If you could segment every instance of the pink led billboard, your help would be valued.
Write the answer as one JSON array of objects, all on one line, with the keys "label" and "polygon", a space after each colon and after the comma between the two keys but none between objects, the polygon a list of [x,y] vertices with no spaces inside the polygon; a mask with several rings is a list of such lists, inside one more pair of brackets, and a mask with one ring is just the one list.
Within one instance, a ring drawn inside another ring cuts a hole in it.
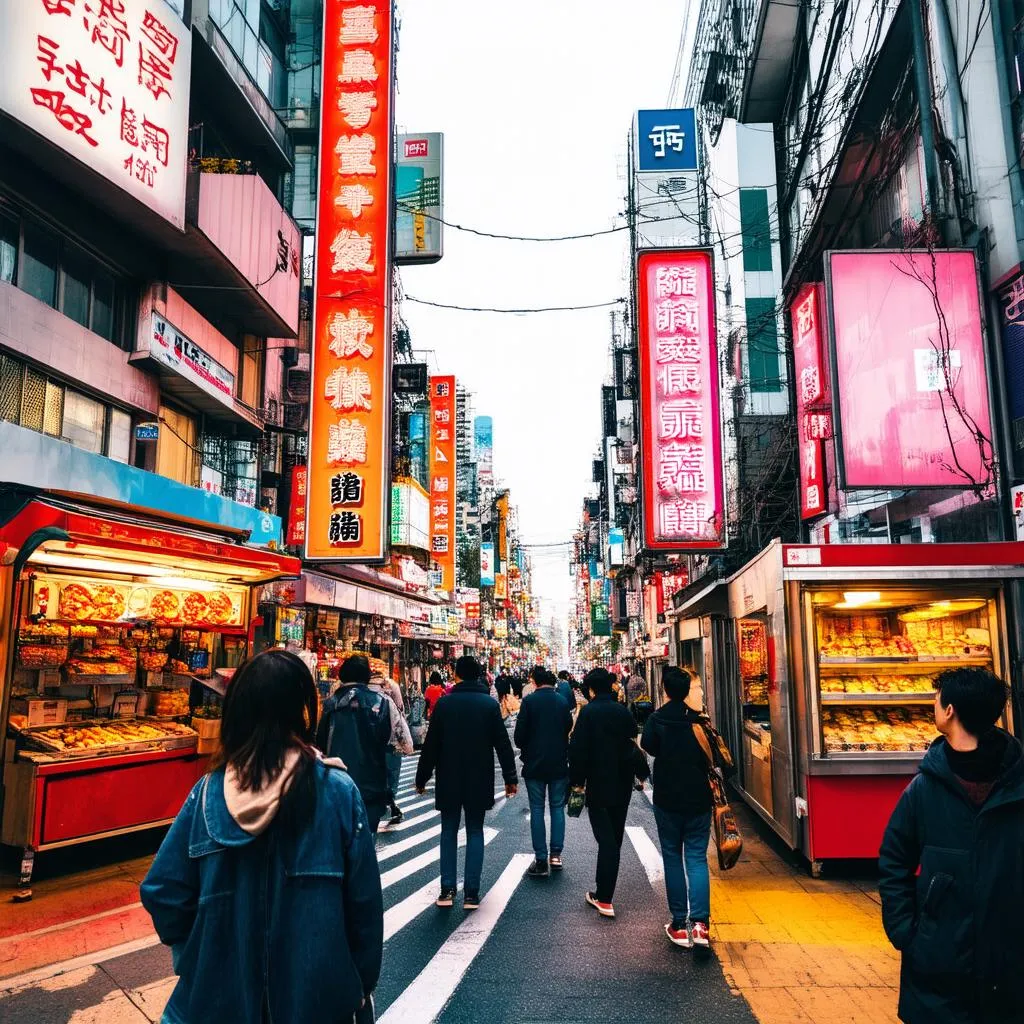
[{"label": "pink led billboard", "polygon": [[968,487],[991,483],[992,440],[975,257],[967,251],[876,251],[829,253],[827,258],[829,311],[832,330],[837,446],[841,485],[847,488]]},{"label": "pink led billboard", "polygon": [[638,332],[640,357],[644,530],[644,545],[649,550],[682,551],[725,547],[718,362],[715,327],[714,281],[711,254],[705,250],[652,250],[639,253],[637,268],[639,308]]}]

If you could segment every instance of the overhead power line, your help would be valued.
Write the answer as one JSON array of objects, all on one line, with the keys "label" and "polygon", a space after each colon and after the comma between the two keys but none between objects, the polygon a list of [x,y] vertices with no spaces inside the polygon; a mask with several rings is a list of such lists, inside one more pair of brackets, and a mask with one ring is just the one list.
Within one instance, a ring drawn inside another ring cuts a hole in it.
[{"label": "overhead power line", "polygon": [[529,308],[472,307],[420,299],[409,295],[404,295],[404,301],[435,308],[461,311],[506,314],[529,314],[559,312],[570,312],[592,310],[622,305],[626,303],[625,298],[591,304]]},{"label": "overhead power line", "polygon": [[446,227],[466,233],[486,238],[516,241],[545,243],[550,242],[561,242],[590,239],[621,232],[628,229],[628,224],[583,233],[554,236],[530,236],[507,234],[477,229],[453,222],[427,212],[417,205],[399,201],[397,205],[408,212],[415,213],[442,224]]}]

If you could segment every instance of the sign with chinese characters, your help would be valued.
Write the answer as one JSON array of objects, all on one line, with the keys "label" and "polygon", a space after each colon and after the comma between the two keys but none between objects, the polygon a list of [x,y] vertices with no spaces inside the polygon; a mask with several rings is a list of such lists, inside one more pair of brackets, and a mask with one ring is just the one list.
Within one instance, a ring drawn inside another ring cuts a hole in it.
[{"label": "sign with chinese characters", "polygon": [[365,0],[361,3],[324,0],[323,80],[315,264],[306,545],[306,558],[312,561],[383,562],[391,527],[388,513],[390,457],[391,345],[389,315],[391,292],[390,226],[393,33],[391,0]]},{"label": "sign with chinese characters", "polygon": [[637,266],[637,291],[639,298],[638,339],[639,343],[644,545],[649,550],[682,552],[724,548],[726,544],[719,405],[719,383],[712,256],[706,249],[640,251]]},{"label": "sign with chinese characters", "polygon": [[642,110],[638,112],[636,148],[638,170],[642,172],[665,171],[696,171],[698,167],[698,142],[696,129],[695,112],[693,108],[670,110]]},{"label": "sign with chinese characters", "polygon": [[822,289],[821,284],[811,283],[803,287],[790,307],[796,392],[797,420],[799,427],[799,471],[802,519],[811,519],[827,511],[827,493],[824,481],[823,439],[831,435],[831,414],[828,408],[829,388],[823,357],[823,343],[821,327]]},{"label": "sign with chinese characters", "polygon": [[226,405],[233,406],[235,382],[234,375],[157,313],[152,312],[150,339],[150,353],[155,360],[171,369]]},{"label": "sign with chinese characters", "polygon": [[456,524],[456,384],[454,376],[433,376],[429,382],[430,408],[430,543],[431,559],[440,568],[442,575],[441,589],[451,593],[455,590]]},{"label": "sign with chinese characters", "polygon": [[307,466],[294,466],[291,473],[290,501],[286,542],[288,546],[302,546],[305,538],[305,513],[307,482]]},{"label": "sign with chinese characters", "polygon": [[405,480],[393,482],[391,493],[391,546],[413,547],[425,551],[430,549],[430,502],[425,491],[415,482]]},{"label": "sign with chinese characters", "polygon": [[397,137],[396,178],[396,224],[395,261],[398,265],[437,263],[443,257],[442,187],[443,135],[438,132],[416,135],[401,135]]},{"label": "sign with chinese characters", "polygon": [[1024,270],[1019,270],[997,289],[1000,312],[1004,368],[1008,409],[1012,432],[1012,452],[1017,476],[1024,472]]},{"label": "sign with chinese characters", "polygon": [[662,616],[673,607],[673,598],[676,593],[686,587],[689,581],[689,571],[684,568],[673,572],[661,571],[655,574],[657,589],[657,602],[656,615]]},{"label": "sign with chinese characters", "polygon": [[0,108],[176,226],[184,230],[191,44],[191,32],[165,0],[4,0],[0,5],[0,37],[4,42],[4,68],[0,80]]},{"label": "sign with chinese characters", "polygon": [[480,552],[480,580],[481,586],[494,586],[496,577],[495,574],[495,555],[494,544],[489,542],[481,543]]}]

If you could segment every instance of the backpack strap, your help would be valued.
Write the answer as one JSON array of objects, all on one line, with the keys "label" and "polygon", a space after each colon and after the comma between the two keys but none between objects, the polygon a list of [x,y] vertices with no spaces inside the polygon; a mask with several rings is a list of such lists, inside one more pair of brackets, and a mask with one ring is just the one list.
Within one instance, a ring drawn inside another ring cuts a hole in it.
[{"label": "backpack strap", "polygon": [[693,723],[692,728],[693,734],[708,761],[709,770],[714,771],[716,766],[714,757],[710,743],[706,732],[702,724]]}]

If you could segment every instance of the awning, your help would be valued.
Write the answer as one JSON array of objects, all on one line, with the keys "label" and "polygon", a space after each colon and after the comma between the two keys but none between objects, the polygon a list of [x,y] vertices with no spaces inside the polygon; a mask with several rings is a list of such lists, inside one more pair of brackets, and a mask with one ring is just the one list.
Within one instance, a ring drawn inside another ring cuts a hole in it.
[{"label": "awning", "polygon": [[675,595],[676,605],[665,613],[667,619],[686,619],[709,615],[728,615],[728,590],[727,579],[715,578],[710,581],[704,580],[697,580]]}]

